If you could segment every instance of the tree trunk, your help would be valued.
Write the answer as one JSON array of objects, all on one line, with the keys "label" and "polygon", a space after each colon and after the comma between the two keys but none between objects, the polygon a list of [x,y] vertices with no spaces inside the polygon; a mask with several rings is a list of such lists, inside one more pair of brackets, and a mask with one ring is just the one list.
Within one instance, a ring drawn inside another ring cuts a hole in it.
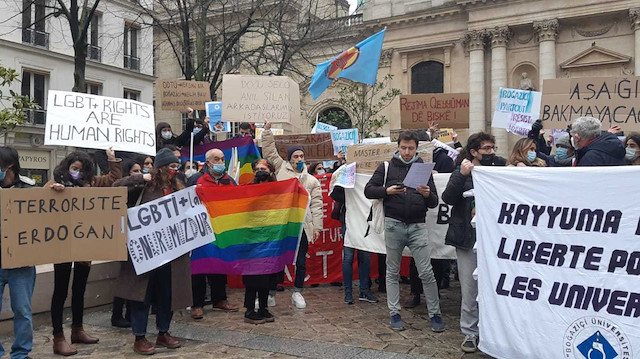
[{"label": "tree trunk", "polygon": [[86,41],[76,41],[74,44],[74,85],[72,89],[73,92],[78,92],[87,93],[85,75],[86,68],[87,46]]}]

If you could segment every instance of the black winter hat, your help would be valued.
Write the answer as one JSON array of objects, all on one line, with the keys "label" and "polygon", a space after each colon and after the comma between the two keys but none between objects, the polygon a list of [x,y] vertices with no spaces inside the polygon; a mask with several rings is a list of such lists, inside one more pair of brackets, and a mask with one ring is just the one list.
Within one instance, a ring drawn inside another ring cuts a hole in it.
[{"label": "black winter hat", "polygon": [[155,168],[159,168],[173,163],[180,163],[179,159],[174,155],[173,151],[167,148],[162,148],[157,152],[153,165]]},{"label": "black winter hat", "polygon": [[292,146],[287,149],[287,160],[290,161],[292,156],[294,152],[299,150],[300,151],[304,152],[303,148],[300,146]]}]

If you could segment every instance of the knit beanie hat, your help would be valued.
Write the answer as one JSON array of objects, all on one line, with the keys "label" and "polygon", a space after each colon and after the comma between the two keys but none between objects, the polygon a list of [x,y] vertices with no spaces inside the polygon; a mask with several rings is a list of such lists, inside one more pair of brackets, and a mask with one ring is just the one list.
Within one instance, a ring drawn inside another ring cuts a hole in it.
[{"label": "knit beanie hat", "polygon": [[570,143],[570,138],[569,134],[564,134],[562,135],[557,137],[555,141],[556,146],[563,146],[568,148],[572,148],[571,141]]},{"label": "knit beanie hat", "polygon": [[294,152],[299,150],[300,151],[304,152],[303,148],[300,146],[292,146],[287,149],[287,160],[290,161],[292,156]]},{"label": "knit beanie hat", "polygon": [[162,148],[157,152],[153,165],[155,168],[159,168],[168,165],[172,163],[180,163],[179,159],[174,155],[173,151],[167,148]]}]

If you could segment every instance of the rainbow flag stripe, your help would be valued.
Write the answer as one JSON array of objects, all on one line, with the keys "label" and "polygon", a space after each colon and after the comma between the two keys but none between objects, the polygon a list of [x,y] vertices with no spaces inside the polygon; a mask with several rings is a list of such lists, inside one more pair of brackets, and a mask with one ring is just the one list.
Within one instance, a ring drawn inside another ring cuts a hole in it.
[{"label": "rainbow flag stripe", "polygon": [[296,178],[284,181],[235,187],[225,187],[223,191],[218,187],[196,187],[199,198],[207,208],[215,235],[215,241],[193,251],[191,257],[191,266],[192,274],[221,274],[252,275],[277,273],[284,269],[285,265],[293,263],[301,235],[309,198],[308,192]]},{"label": "rainbow flag stripe", "polygon": [[[245,136],[231,139],[224,141],[215,142],[194,146],[194,150],[193,157],[194,161],[205,162],[205,155],[208,150],[216,148],[222,150],[225,156],[225,163],[228,169],[233,156],[233,149],[237,147],[237,157],[240,169],[238,179],[238,184],[245,184],[250,183],[253,179],[253,172],[251,169],[251,163],[255,160],[261,158],[259,150],[250,136]],[[189,151],[189,146],[184,146],[181,151],[181,162],[189,160],[190,156]]]}]

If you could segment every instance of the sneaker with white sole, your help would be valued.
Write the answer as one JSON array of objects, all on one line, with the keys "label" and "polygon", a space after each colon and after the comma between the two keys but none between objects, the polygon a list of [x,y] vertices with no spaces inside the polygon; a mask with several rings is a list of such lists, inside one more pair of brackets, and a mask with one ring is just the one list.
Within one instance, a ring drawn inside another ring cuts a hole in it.
[{"label": "sneaker with white sole", "polygon": [[462,351],[466,353],[472,353],[477,351],[478,337],[475,335],[465,335],[465,338],[461,346]]},{"label": "sneaker with white sole", "polygon": [[292,295],[292,304],[296,306],[295,307],[299,309],[303,309],[306,308],[306,302],[304,298],[300,292],[294,292]]},{"label": "sneaker with white sole", "polygon": [[274,295],[269,295],[268,298],[268,307],[274,307],[276,306],[276,302],[275,297]]}]

